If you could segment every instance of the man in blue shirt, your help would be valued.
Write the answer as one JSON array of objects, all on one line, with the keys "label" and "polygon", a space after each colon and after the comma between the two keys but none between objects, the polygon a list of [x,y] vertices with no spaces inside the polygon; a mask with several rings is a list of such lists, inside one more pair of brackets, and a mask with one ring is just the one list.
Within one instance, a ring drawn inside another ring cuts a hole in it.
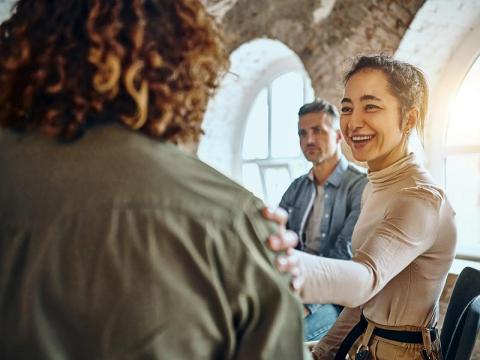
[{"label": "man in blue shirt", "polygon": [[[306,174],[298,178],[292,183],[283,196],[279,205],[290,213],[287,227],[299,235],[299,249],[313,254],[332,258],[351,259],[351,236],[360,212],[361,195],[367,180],[365,173],[349,163],[341,153],[340,144],[342,137],[339,126],[339,115],[335,106],[320,98],[313,102],[303,105],[299,111],[298,133],[301,148],[306,159],[312,163],[312,169]],[[305,304],[305,341],[318,340],[326,334],[340,313],[342,307],[332,304]]]}]

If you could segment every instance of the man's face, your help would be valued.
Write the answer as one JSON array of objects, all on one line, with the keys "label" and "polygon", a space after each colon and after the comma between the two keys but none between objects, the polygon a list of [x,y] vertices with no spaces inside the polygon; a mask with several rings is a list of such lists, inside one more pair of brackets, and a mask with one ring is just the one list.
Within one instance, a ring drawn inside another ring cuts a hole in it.
[{"label": "man's face", "polygon": [[334,129],[332,122],[331,116],[322,112],[313,112],[301,116],[298,123],[298,130],[300,146],[306,159],[316,164],[323,162],[335,156],[338,148],[338,144],[341,139],[341,135],[340,130]]}]

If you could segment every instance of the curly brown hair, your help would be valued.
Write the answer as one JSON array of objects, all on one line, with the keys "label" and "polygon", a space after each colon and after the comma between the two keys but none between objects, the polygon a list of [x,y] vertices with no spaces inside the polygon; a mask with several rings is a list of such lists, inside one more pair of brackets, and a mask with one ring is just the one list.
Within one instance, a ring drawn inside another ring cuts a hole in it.
[{"label": "curly brown hair", "polygon": [[0,26],[0,124],[5,127],[22,131],[39,130],[59,139],[66,140],[75,139],[89,126],[107,119],[119,120],[132,129],[139,129],[154,137],[175,143],[197,141],[201,132],[201,122],[209,98],[218,85],[219,77],[228,67],[228,58],[223,46],[221,36],[214,22],[198,0],[18,0],[12,8],[12,16]]}]

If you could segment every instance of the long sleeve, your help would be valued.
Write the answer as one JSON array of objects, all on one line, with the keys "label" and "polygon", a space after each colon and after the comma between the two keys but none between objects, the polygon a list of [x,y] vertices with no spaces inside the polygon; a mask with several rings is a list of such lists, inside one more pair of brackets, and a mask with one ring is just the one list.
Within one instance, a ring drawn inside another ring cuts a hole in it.
[{"label": "long sleeve", "polygon": [[[239,242],[246,247],[246,251],[241,252],[241,257],[228,264],[228,273],[232,276],[229,287],[234,290],[228,294],[231,300],[235,329],[237,333],[238,344],[235,359],[241,360],[260,359],[311,359],[310,355],[303,346],[303,328],[300,302],[292,294],[289,288],[289,278],[280,276],[273,265],[274,254],[267,250],[263,243],[267,237],[271,234],[272,228],[260,215],[260,207],[250,205],[245,211],[246,216],[236,222],[235,231],[238,235],[238,239],[230,239],[230,241]],[[234,258],[238,258],[238,252],[231,254]]]},{"label": "long sleeve", "polygon": [[387,283],[421,254],[431,247],[436,237],[439,219],[439,209],[442,199],[440,194],[430,189],[420,188],[402,190],[391,201],[382,220],[359,248],[351,261],[318,258],[299,253],[306,280],[301,294],[303,301],[311,303],[335,303],[350,307],[356,307],[365,303],[381,290]]}]

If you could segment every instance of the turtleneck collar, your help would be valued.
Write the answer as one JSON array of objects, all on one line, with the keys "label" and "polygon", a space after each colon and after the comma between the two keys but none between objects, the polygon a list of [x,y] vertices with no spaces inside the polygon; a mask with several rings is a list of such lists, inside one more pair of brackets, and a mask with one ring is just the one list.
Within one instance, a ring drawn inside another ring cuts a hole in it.
[{"label": "turtleneck collar", "polygon": [[387,167],[383,169],[376,171],[368,171],[368,177],[373,187],[380,187],[387,186],[402,180],[409,176],[410,176],[410,169],[417,166],[416,158],[413,152],[409,154]]}]

